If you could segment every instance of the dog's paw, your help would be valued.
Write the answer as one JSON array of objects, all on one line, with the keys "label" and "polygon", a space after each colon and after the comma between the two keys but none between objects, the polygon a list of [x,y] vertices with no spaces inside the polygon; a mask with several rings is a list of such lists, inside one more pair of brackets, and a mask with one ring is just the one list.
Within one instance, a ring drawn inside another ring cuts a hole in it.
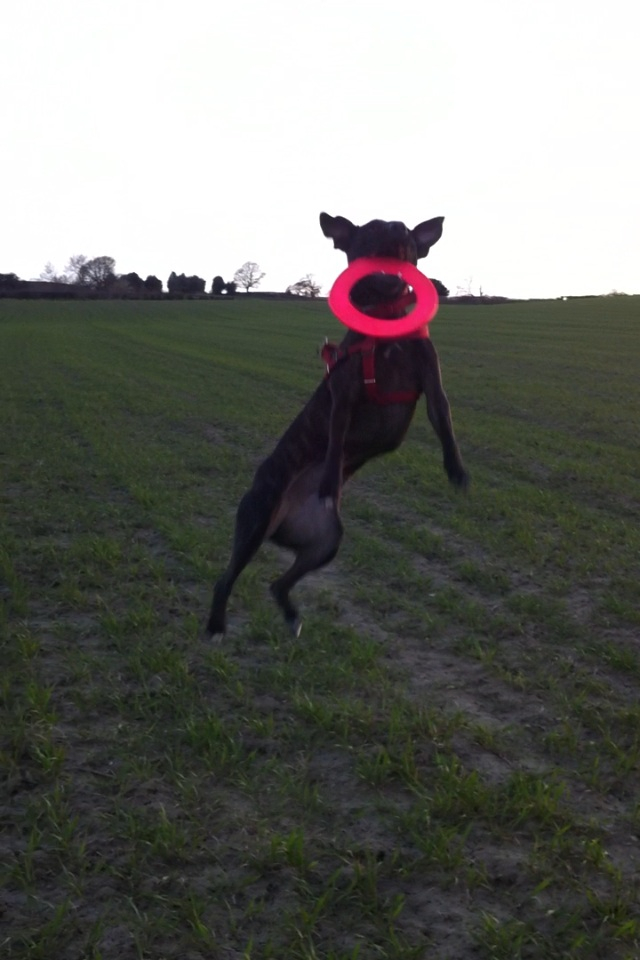
[{"label": "dog's paw", "polygon": [[468,489],[470,482],[470,477],[464,468],[460,466],[447,471],[450,482],[460,490],[465,491]]},{"label": "dog's paw", "polygon": [[223,638],[226,632],[226,616],[215,615],[211,614],[205,628],[201,632],[200,637],[200,641],[206,643],[213,641],[215,642]]},{"label": "dog's paw", "polygon": [[335,505],[335,498],[331,496],[325,496],[321,498],[321,501],[326,510],[330,510],[334,509]]}]

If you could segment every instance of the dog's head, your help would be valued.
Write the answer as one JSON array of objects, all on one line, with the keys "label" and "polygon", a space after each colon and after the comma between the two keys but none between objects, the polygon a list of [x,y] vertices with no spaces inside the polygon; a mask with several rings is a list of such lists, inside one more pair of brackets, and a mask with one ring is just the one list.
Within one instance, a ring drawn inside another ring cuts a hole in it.
[{"label": "dog's head", "polygon": [[[362,226],[357,226],[343,216],[333,217],[325,213],[320,213],[320,224],[324,235],[333,240],[334,247],[346,253],[349,262],[362,257],[385,257],[407,261],[415,265],[418,259],[426,257],[430,249],[441,237],[444,217],[436,217],[421,223],[412,230],[408,229],[403,222],[393,221],[373,220]],[[351,293],[352,302],[365,312],[390,303],[399,298],[405,290],[404,282],[399,278],[381,274],[372,274],[356,283]]]}]

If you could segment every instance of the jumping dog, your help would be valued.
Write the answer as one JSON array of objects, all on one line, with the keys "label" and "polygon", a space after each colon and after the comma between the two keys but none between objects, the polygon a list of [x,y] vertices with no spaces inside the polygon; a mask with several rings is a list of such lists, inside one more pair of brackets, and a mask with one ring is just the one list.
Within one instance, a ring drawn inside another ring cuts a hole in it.
[{"label": "jumping dog", "polygon": [[[425,333],[399,339],[374,339],[349,330],[339,346],[329,344],[322,350],[328,372],[307,403],[282,436],[271,455],[258,467],[251,487],[242,498],[237,511],[232,555],[228,566],[215,584],[211,609],[204,637],[225,633],[227,602],[236,580],[266,538],[293,551],[296,557],[290,568],[271,584],[271,592],[294,635],[300,635],[301,623],[297,609],[291,601],[289,592],[302,577],[330,562],[338,552],[343,533],[339,507],[343,484],[368,460],[396,449],[404,439],[420,396],[425,394],[428,418],[442,445],[444,468],[451,483],[465,489],[469,480],[454,436],[449,405],[443,386],[436,348]],[[389,257],[416,264],[441,237],[444,217],[430,219],[409,230],[403,223],[374,220],[358,227],[345,218],[320,214],[320,224],[324,235],[346,254],[349,262],[362,257]],[[403,279],[385,274],[373,274],[358,281],[351,291],[351,302],[367,315],[391,320],[405,315],[407,290]]]}]

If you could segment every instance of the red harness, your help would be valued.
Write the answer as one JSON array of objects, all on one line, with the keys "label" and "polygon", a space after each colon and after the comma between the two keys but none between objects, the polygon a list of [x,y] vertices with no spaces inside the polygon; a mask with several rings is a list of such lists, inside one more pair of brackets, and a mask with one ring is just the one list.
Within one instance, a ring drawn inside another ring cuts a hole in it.
[{"label": "red harness", "polygon": [[[375,372],[375,352],[377,347],[385,343],[381,338],[367,337],[347,348],[341,348],[335,344],[326,342],[322,348],[321,355],[326,364],[326,372],[325,379],[329,377],[336,364],[354,354],[362,353],[362,364],[363,380],[368,399],[380,405],[386,405],[402,403],[415,403],[420,396],[420,392],[413,390],[389,392],[385,393],[381,392],[376,381]],[[426,326],[407,339],[420,339],[428,337],[428,330]]]}]

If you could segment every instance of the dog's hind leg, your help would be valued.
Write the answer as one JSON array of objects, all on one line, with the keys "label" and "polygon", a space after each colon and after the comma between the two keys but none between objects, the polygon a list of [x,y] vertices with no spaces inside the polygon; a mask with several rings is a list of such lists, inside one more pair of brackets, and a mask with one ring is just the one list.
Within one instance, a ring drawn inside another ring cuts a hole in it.
[{"label": "dog's hind leg", "polygon": [[209,639],[214,635],[224,633],[226,628],[226,606],[235,581],[256,553],[264,539],[268,529],[271,514],[267,509],[254,487],[243,496],[237,511],[233,549],[229,564],[214,586],[212,606],[203,638]]},{"label": "dog's hind leg", "polygon": [[[296,553],[296,557],[291,567],[270,586],[271,592],[283,613],[287,624],[295,636],[300,635],[301,623],[298,611],[290,599],[290,592],[297,582],[308,573],[329,563],[337,554],[343,534],[343,527],[335,504],[328,505],[321,501],[314,495],[296,516],[287,518],[274,539],[283,545],[292,546]],[[313,534],[301,542],[299,538],[302,533]]]}]

